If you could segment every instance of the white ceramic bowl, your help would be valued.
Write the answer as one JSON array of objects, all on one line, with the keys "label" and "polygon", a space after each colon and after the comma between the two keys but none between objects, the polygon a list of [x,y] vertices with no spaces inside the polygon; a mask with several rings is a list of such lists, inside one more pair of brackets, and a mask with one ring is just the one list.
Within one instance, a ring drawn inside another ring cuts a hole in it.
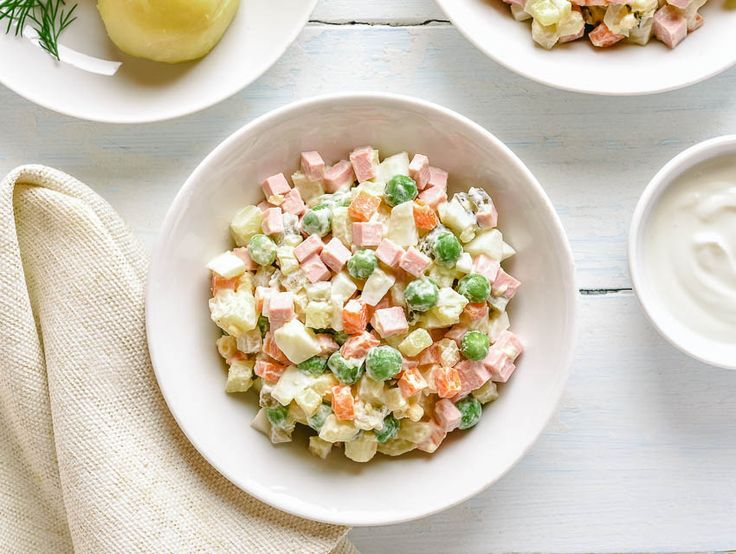
[{"label": "white ceramic bowl", "polygon": [[727,9],[726,4],[731,0],[711,0],[701,11],[705,19],[705,26],[690,35],[672,51],[655,39],[643,48],[629,43],[606,49],[596,49],[585,39],[558,46],[549,52],[532,41],[530,23],[514,21],[508,6],[500,0],[436,0],[458,29],[479,49],[497,62],[525,77],[556,88],[580,92],[610,95],[636,95],[667,91],[690,85],[718,74],[736,63],[736,9]]},{"label": "white ceramic bowl", "polygon": [[664,193],[686,172],[702,163],[720,156],[736,154],[736,134],[712,139],[698,144],[681,153],[665,165],[656,175],[644,190],[635,210],[632,220],[629,239],[629,268],[634,288],[641,304],[650,320],[661,335],[677,348],[696,359],[711,365],[736,370],[736,343],[730,345],[704,337],[683,324],[671,313],[668,303],[658,292],[658,282],[651,274],[647,262],[650,258],[646,239],[652,215]]},{"label": "white ceramic bowl", "polygon": [[[294,104],[261,117],[227,139],[198,167],[177,196],[164,223],[150,271],[147,296],[148,340],[157,378],[173,415],[196,448],[225,476],[242,489],[277,508],[310,519],[349,525],[376,525],[400,522],[434,513],[469,498],[498,479],[524,454],[544,428],[562,393],[572,353],[577,297],[571,252],[563,230],[547,196],[524,164],[494,136],[465,118],[441,107],[406,97],[364,94],[322,97]],[[454,433],[433,456],[416,454],[394,459],[380,455],[365,466],[351,462],[337,451],[324,462],[308,453],[303,435],[292,444],[277,447],[248,424],[257,411],[256,394],[234,396],[223,393],[225,373],[214,344],[219,333],[208,314],[209,280],[205,264],[216,254],[231,247],[228,230],[229,219],[241,206],[261,201],[260,181],[271,174],[297,170],[300,151],[317,149],[331,162],[344,157],[353,146],[367,144],[379,147],[384,155],[405,150],[427,153],[434,165],[448,169],[453,186],[483,185],[492,193],[500,213],[500,227],[519,253],[509,263],[510,271],[524,283],[512,306],[512,326],[528,347],[511,382],[503,388],[500,399],[488,407],[480,424],[468,433]]]},{"label": "white ceramic bowl", "polygon": [[307,22],[317,0],[242,0],[238,13],[222,40],[208,56],[196,62],[171,65],[142,60],[121,54],[108,39],[94,1],[78,1],[78,19],[63,33],[60,43],[88,55],[103,59],[124,62],[118,73],[111,77],[94,74],[54,60],[26,39],[0,33],[0,83],[32,102],[52,110],[78,118],[109,123],[142,123],[170,119],[202,110],[226,99],[250,84],[269,68],[285,51]]}]

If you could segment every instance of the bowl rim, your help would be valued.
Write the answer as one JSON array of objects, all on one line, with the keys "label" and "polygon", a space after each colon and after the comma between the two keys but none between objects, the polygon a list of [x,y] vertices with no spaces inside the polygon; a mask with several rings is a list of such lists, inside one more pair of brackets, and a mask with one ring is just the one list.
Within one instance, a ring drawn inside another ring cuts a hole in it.
[{"label": "bowl rim", "polygon": [[[405,95],[376,92],[346,92],[311,97],[291,103],[266,113],[243,126],[224,139],[195,169],[177,194],[165,217],[152,255],[146,287],[145,310],[147,341],[153,369],[161,392],[171,413],[181,430],[198,453],[225,478],[246,493],[275,508],[302,518],[329,524],[362,527],[399,524],[430,516],[456,506],[483,491],[499,480],[525,456],[547,426],[553,415],[557,412],[569,377],[578,334],[578,310],[580,297],[576,279],[574,258],[569,240],[560,219],[544,189],[524,163],[497,137],[475,122],[451,110],[431,102]],[[415,512],[391,516],[389,511],[376,513],[358,520],[341,518],[338,511],[320,511],[318,516],[290,504],[287,497],[270,493],[269,489],[244,482],[222,470],[219,464],[204,452],[189,434],[163,383],[160,367],[163,363],[156,343],[152,338],[156,334],[151,315],[157,302],[151,293],[150,280],[158,277],[159,260],[165,256],[165,241],[197,182],[206,174],[210,163],[244,136],[269,123],[271,119],[327,103],[334,104],[340,102],[386,102],[431,112],[438,112],[482,134],[506,155],[513,164],[524,174],[533,190],[537,193],[547,210],[550,222],[562,240],[560,255],[561,266],[566,273],[567,293],[567,325],[569,329],[569,338],[563,352],[557,389],[550,409],[539,429],[529,436],[516,460],[494,478],[467,489],[464,493],[436,508],[420,509]]]},{"label": "bowl rim", "polygon": [[[173,120],[200,112],[217,105],[232,97],[252,84],[266,73],[274,64],[280,60],[306,26],[319,0],[302,0],[307,6],[306,17],[302,24],[296,27],[286,36],[286,40],[278,50],[272,62],[268,63],[245,82],[226,89],[207,100],[190,102],[184,107],[175,108],[152,117],[116,117],[112,111],[103,116],[88,114],[83,111],[53,105],[27,92],[21,92],[20,88],[0,78],[0,84],[25,100],[50,111],[80,120],[97,123],[121,125],[133,125],[164,122]],[[199,60],[195,60],[194,63],[201,63],[207,56]]]},{"label": "bowl rim", "polygon": [[485,48],[482,43],[451,15],[452,8],[447,7],[452,5],[453,0],[435,0],[438,6],[465,38],[479,50],[498,64],[515,73],[530,80],[558,90],[590,95],[618,97],[644,96],[664,93],[682,89],[710,79],[729,70],[736,65],[736,57],[729,63],[706,74],[697,76],[676,84],[639,90],[614,91],[597,89],[592,86],[578,86],[562,84],[551,79],[546,79],[525,68],[508,63],[489,49]]},{"label": "bowl rim", "polygon": [[662,323],[671,315],[665,310],[659,309],[653,300],[651,292],[645,284],[642,254],[643,231],[653,210],[665,191],[685,172],[697,165],[729,153],[736,154],[736,133],[712,138],[693,145],[678,154],[664,165],[646,186],[639,199],[633,214],[629,232],[628,255],[629,270],[635,293],[647,317],[659,334],[678,350],[703,363],[720,368],[736,370],[736,360],[729,363],[716,357],[703,356],[688,349],[686,344],[679,342],[667,332],[667,327]]}]

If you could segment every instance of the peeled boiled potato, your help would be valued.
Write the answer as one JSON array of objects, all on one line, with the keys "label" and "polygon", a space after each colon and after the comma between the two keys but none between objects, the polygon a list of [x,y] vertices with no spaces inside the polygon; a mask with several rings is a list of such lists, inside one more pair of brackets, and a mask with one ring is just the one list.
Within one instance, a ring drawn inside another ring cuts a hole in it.
[{"label": "peeled boiled potato", "polygon": [[240,0],[99,0],[98,8],[110,38],[117,47],[127,54],[160,62],[175,63],[197,59],[206,55],[216,46],[231,23],[237,11]]}]

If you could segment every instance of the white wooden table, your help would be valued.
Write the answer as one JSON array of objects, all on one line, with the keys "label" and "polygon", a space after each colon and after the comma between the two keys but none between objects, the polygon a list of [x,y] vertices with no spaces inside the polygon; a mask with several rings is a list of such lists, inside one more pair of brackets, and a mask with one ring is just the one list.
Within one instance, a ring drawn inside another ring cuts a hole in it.
[{"label": "white wooden table", "polygon": [[680,150],[707,137],[736,132],[736,70],[683,91],[642,98],[597,98],[556,91],[518,77],[479,54],[443,17],[431,0],[322,0],[309,25],[281,61],[249,89],[204,112],[171,122],[133,127],[92,124],[63,117],[34,106],[4,89],[0,89],[0,170],[2,174],[21,163],[40,162],[67,171],[93,187],[117,209],[144,243],[152,246],[167,207],[189,173],[217,143],[254,117],[294,100],[323,93],[351,90],[379,90],[420,96],[461,112],[491,130],[520,156],[543,183],[564,222],[576,256],[581,297],[581,333],[573,373],[559,411],[534,449],[499,483],[467,503],[434,517],[394,527],[355,529],[350,536],[364,553],[594,552],[727,550],[736,548],[736,373],[703,366],[678,353],[650,328],[633,294],[626,266],[627,227],[638,196],[655,171]]}]

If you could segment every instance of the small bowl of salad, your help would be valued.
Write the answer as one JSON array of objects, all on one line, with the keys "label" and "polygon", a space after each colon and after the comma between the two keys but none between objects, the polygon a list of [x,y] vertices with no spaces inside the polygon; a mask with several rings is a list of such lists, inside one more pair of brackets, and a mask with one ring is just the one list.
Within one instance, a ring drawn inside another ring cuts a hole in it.
[{"label": "small bowl of salad", "polygon": [[572,259],[563,230],[543,190],[522,163],[490,133],[458,115],[434,105],[403,97],[367,94],[323,97],[292,105],[255,120],[224,142],[196,170],[172,205],[151,269],[147,303],[149,343],[158,381],[174,416],[195,447],[226,477],[252,495],[280,509],[312,520],[349,525],[389,524],[425,516],[462,501],[494,482],[522,456],[545,426],[561,394],[572,353],[576,297]]},{"label": "small bowl of salad", "polygon": [[635,95],[657,93],[681,88],[717,75],[736,64],[736,37],[732,31],[736,21],[736,10],[731,0],[436,0],[458,29],[477,47],[494,60],[521,75],[552,87],[579,92],[609,95]]}]

